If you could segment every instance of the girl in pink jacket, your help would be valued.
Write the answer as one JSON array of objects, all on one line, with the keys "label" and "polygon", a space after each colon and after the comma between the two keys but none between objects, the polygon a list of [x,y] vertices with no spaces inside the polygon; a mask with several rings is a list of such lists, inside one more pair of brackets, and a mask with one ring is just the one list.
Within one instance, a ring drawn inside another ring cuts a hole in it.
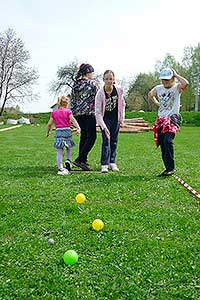
[{"label": "girl in pink jacket", "polygon": [[116,161],[116,152],[118,139],[119,127],[123,123],[125,110],[125,104],[123,96],[123,91],[121,87],[115,86],[115,77],[114,72],[110,70],[106,70],[103,75],[104,87],[99,90],[98,91],[95,98],[95,114],[97,122],[101,129],[102,135],[101,169],[102,173],[107,173],[109,168],[113,171],[119,171],[115,161]]}]

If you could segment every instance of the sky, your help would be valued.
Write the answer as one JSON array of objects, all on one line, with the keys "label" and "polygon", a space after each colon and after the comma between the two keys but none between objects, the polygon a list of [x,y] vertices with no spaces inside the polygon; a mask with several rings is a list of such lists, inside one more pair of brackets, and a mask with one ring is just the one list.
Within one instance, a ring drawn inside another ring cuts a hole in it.
[{"label": "sky", "polygon": [[196,46],[200,41],[199,18],[200,0],[164,0],[72,0],[0,0],[0,33],[10,27],[14,29],[16,33],[25,43],[25,47],[31,54],[30,66],[35,66],[39,73],[38,83],[33,90],[39,94],[38,101],[20,105],[22,110],[29,113],[50,111],[50,107],[55,101],[55,97],[49,93],[49,85],[56,77],[57,68],[77,59],[80,63],[86,62],[92,64],[97,74],[102,73],[107,69],[112,69],[119,80],[124,78],[128,81],[139,73],[153,71],[157,60],[162,60],[167,53],[174,55],[176,59],[180,61],[183,54],[184,46]]}]

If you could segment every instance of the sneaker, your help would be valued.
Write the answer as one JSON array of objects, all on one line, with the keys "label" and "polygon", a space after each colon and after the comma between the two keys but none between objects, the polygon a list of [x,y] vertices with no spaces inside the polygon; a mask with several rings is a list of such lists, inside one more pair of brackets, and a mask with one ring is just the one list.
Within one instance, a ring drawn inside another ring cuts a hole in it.
[{"label": "sneaker", "polygon": [[175,173],[175,169],[169,171],[167,170],[165,170],[158,175],[158,177],[167,176],[171,176]]},{"label": "sneaker", "polygon": [[163,171],[156,176],[160,177],[165,176],[166,170]]},{"label": "sneaker", "polygon": [[71,164],[70,160],[66,160],[65,163],[65,167],[70,173],[71,169]]},{"label": "sneaker", "polygon": [[76,160],[73,162],[74,165],[81,168],[82,170],[87,171],[91,171],[91,170],[88,164],[83,162],[80,162]]},{"label": "sneaker", "polygon": [[108,165],[102,165],[101,168],[101,172],[104,173],[108,173]]},{"label": "sneaker", "polygon": [[175,169],[168,171],[165,172],[164,176],[171,176],[175,173]]},{"label": "sneaker", "polygon": [[117,172],[119,171],[119,169],[116,164],[117,163],[110,163],[109,167],[112,171]]},{"label": "sneaker", "polygon": [[57,173],[57,175],[59,175],[63,176],[64,175],[68,175],[69,173],[69,171],[67,169],[63,168],[64,169],[59,169]]}]

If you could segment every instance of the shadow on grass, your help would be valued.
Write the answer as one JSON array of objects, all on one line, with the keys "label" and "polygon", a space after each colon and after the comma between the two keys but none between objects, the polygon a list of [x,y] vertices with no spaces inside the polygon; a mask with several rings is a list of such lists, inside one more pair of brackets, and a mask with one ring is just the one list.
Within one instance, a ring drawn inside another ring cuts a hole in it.
[{"label": "shadow on grass", "polygon": [[[19,167],[21,166],[5,167],[0,167],[0,174],[4,174],[4,178],[8,176],[10,178],[10,177],[14,178],[19,177],[25,178],[34,177],[43,177],[44,175],[53,174],[51,175],[55,174],[56,176],[56,168],[51,166],[35,166],[27,165],[29,166],[25,166]],[[7,176],[5,176],[6,174]]]},{"label": "shadow on grass", "polygon": [[[122,184],[126,182],[132,181],[137,182],[144,182],[151,181],[157,179],[161,179],[154,174],[155,173],[146,175],[146,173],[141,174],[138,170],[139,175],[134,172],[134,174],[129,174],[118,172],[120,173],[109,172],[108,174],[104,174],[99,171],[84,171],[80,169],[73,169],[70,175],[70,178],[74,178],[78,177],[79,181],[87,183],[97,180],[98,182],[107,183],[115,183]],[[5,179],[5,174],[10,178],[19,178],[44,177],[48,175],[52,175],[57,177],[57,170],[56,166],[35,166],[28,165],[26,166],[18,166],[0,167],[0,174],[4,174]]]}]

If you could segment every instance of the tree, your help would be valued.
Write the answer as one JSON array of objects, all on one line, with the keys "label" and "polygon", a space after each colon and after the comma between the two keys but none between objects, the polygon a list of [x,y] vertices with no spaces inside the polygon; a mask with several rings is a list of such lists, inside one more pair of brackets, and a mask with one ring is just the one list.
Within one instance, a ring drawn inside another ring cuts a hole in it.
[{"label": "tree", "polygon": [[146,73],[140,73],[139,76],[138,74],[132,84],[131,83],[126,98],[127,106],[127,110],[137,110],[152,111],[156,110],[156,106],[148,99],[148,93],[155,85],[159,83],[158,77],[153,73],[144,74]]},{"label": "tree", "polygon": [[[64,66],[58,68],[57,73],[57,79],[50,83],[50,92],[52,92],[56,95],[61,94],[71,94],[71,89],[75,80],[75,76],[76,76],[80,63],[78,63],[78,60],[75,60],[70,62]],[[93,78],[99,83],[101,75],[97,74],[94,74]]]},{"label": "tree", "polygon": [[23,103],[26,100],[33,100],[36,95],[33,95],[32,89],[32,85],[36,82],[38,78],[38,74],[36,70],[28,66],[28,61],[30,60],[30,56],[29,52],[25,49],[23,41],[19,38],[16,37],[16,33],[13,29],[9,29],[4,32],[0,34],[0,101],[2,105],[0,112],[0,116],[2,115],[5,107],[6,103],[11,102]]},{"label": "tree", "polygon": [[188,87],[187,92],[182,94],[181,99],[181,110],[184,111],[192,111],[194,110],[195,102],[193,80],[192,70],[193,66],[193,61],[194,49],[191,47],[185,47],[183,53],[182,63],[180,63],[176,60],[174,56],[168,53],[164,58],[163,61],[158,61],[156,65],[155,66],[155,72],[159,72],[161,69],[169,67],[174,69],[181,75],[188,79],[189,83],[190,83]]},{"label": "tree", "polygon": [[50,85],[50,91],[56,94],[56,95],[60,93],[63,94],[70,94],[75,78],[75,76],[78,70],[78,64],[77,60],[75,60],[64,66],[60,67],[58,67],[57,74],[57,79],[53,81]]}]

